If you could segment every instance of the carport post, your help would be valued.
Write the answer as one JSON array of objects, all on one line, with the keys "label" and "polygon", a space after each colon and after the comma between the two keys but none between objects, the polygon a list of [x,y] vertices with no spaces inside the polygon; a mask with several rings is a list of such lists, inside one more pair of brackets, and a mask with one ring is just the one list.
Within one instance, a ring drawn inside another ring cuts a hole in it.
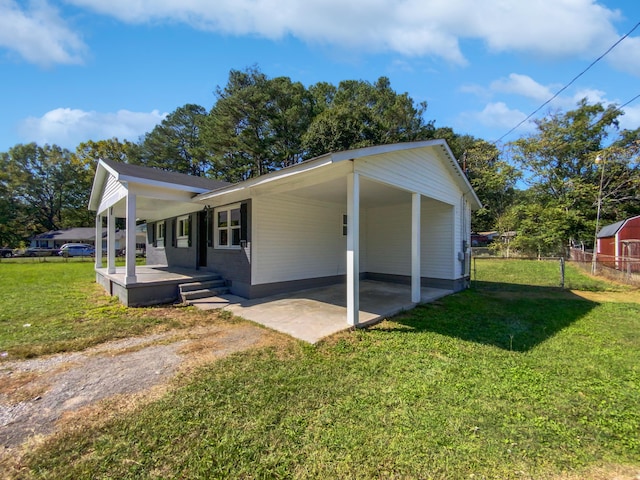
[{"label": "carport post", "polygon": [[136,195],[129,192],[126,198],[126,257],[125,255],[126,270],[125,285],[136,283],[137,279],[136,278]]},{"label": "carport post", "polygon": [[95,269],[102,268],[102,247],[101,249],[102,241],[102,215],[98,212],[96,216],[95,227]]},{"label": "carport post", "polygon": [[[113,207],[108,208],[107,223],[107,255],[108,273],[112,274],[116,273],[115,262],[115,216],[113,213]],[[100,244],[100,249],[102,248]]]},{"label": "carport post", "polygon": [[357,326],[359,319],[359,224],[359,215],[360,185],[358,173],[350,173],[347,177],[347,254],[346,262],[347,264],[347,324]]},{"label": "carport post", "polygon": [[411,216],[412,220],[411,249],[411,301],[418,304],[421,300],[421,240],[420,236],[421,228],[421,195],[417,193],[412,193],[412,212]]}]

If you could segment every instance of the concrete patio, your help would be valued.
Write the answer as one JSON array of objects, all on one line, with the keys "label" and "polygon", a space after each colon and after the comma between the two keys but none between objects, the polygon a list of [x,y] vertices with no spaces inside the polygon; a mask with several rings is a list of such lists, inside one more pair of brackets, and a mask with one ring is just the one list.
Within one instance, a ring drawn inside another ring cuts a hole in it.
[{"label": "concrete patio", "polygon": [[[351,328],[347,323],[346,290],[344,283],[336,285],[258,299],[250,300],[229,294],[192,301],[196,307],[204,310],[217,309],[224,309],[238,316],[313,344],[334,333]],[[416,306],[410,301],[411,295],[410,286],[369,280],[362,280],[360,284],[360,299],[359,326],[365,326]],[[430,288],[421,288],[421,303],[428,303],[454,292],[449,290]]]}]

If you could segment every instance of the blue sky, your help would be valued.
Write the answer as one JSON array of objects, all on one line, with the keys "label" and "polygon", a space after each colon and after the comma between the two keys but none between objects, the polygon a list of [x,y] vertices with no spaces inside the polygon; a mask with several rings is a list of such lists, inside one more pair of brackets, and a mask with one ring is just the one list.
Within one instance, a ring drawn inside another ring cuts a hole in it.
[{"label": "blue sky", "polygon": [[[498,139],[556,92],[640,21],[640,3],[636,0],[599,1],[581,0],[219,0],[0,0],[0,153],[21,142],[54,143],[73,150],[82,141],[115,137],[135,141],[178,107],[191,102],[210,108],[215,103],[214,88],[226,85],[229,70],[257,65],[268,77],[287,76],[308,86],[322,80],[336,84],[347,79],[373,80],[386,75],[396,91],[428,103],[426,119],[490,141]],[[621,105],[640,93],[640,27],[540,113],[573,108],[579,98]],[[631,129],[640,127],[640,99],[626,107],[620,126]],[[504,140],[509,141],[532,131],[527,123]]]}]

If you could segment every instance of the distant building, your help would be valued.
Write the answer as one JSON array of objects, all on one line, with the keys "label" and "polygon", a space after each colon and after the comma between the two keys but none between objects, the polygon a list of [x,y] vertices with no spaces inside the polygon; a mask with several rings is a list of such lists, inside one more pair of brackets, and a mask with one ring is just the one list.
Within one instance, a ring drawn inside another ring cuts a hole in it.
[{"label": "distant building", "polygon": [[603,227],[597,234],[597,254],[602,264],[614,268],[625,270],[630,269],[634,272],[640,272],[640,215],[639,215]]},{"label": "distant building", "polygon": [[[67,229],[50,231],[34,236],[30,242],[30,246],[43,248],[58,249],[67,243],[83,243],[95,246],[96,229],[92,227],[79,227]],[[136,243],[140,244],[143,249],[146,242],[146,224],[136,226]],[[124,248],[126,233],[124,229],[116,230],[115,245],[116,251]],[[107,243],[107,229],[104,228],[102,234],[102,249],[106,251]]]}]

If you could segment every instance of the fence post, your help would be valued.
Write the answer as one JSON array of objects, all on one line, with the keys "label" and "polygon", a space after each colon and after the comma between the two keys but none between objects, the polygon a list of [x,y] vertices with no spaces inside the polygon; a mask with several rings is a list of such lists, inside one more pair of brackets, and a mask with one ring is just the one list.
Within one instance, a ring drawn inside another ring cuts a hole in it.
[{"label": "fence post", "polygon": [[565,283],[565,261],[564,257],[560,257],[560,287],[564,289]]}]

